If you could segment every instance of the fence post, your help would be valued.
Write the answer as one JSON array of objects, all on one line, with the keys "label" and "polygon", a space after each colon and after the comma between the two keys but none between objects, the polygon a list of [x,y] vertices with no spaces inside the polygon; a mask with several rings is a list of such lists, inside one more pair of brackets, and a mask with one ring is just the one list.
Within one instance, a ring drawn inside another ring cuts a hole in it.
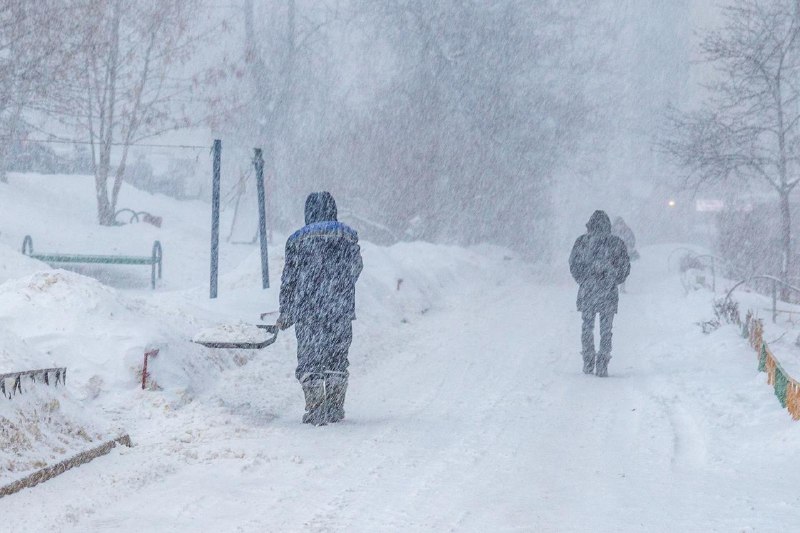
[{"label": "fence post", "polygon": [[254,148],[254,157],[253,161],[256,175],[259,216],[259,226],[262,278],[262,289],[269,289],[268,250],[267,245],[266,222],[266,213],[265,190],[263,171],[264,167],[264,161],[261,148]]},{"label": "fence post", "polygon": [[211,239],[210,291],[210,298],[213,299],[217,297],[218,289],[218,266],[219,244],[219,221],[220,199],[220,177],[221,155],[221,140],[216,139],[213,145],[213,164],[212,187],[212,216]]}]

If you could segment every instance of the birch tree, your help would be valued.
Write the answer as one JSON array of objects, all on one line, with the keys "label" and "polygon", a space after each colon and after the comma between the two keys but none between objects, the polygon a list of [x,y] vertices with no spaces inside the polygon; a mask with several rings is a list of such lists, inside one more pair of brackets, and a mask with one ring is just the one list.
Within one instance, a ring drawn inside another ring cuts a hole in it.
[{"label": "birch tree", "polygon": [[[49,110],[65,124],[73,127],[89,142],[92,158],[96,193],[98,222],[102,225],[112,225],[130,148],[135,143],[162,133],[191,125],[191,110],[187,104],[193,88],[198,85],[197,73],[191,75],[190,68],[201,35],[195,21],[199,4],[197,0],[160,0],[156,2],[128,2],[121,0],[80,0],[75,3],[75,16],[82,21],[82,36],[85,40],[59,95]],[[117,164],[112,166],[112,156]]]}]

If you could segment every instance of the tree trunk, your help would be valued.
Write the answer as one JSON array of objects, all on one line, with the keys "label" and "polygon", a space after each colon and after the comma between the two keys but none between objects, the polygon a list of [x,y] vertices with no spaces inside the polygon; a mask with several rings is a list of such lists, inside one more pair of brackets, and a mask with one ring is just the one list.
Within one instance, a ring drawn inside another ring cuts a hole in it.
[{"label": "tree trunk", "polygon": [[111,150],[114,140],[116,96],[116,84],[119,62],[119,48],[120,0],[115,0],[111,30],[111,44],[106,73],[108,80],[108,89],[107,102],[103,103],[106,109],[102,109],[99,118],[101,125],[100,141],[101,145],[100,163],[95,172],[98,207],[98,221],[100,225],[109,226],[114,224],[115,207],[109,198],[108,189],[108,178],[110,173],[111,159]]},{"label": "tree trunk", "polygon": [[109,199],[108,183],[108,179],[111,172],[111,139],[101,139],[100,146],[99,161],[95,168],[95,183],[97,202],[98,224],[105,226],[113,225],[114,217],[114,209]]},{"label": "tree trunk", "polygon": [[[786,190],[780,193],[781,238],[782,248],[782,258],[780,273],[780,279],[786,285],[790,282],[791,265],[792,261],[791,222],[791,215],[789,199],[790,191]],[[781,299],[785,301],[789,299],[789,289],[785,286],[781,288]]]},{"label": "tree trunk", "polygon": [[129,149],[130,145],[126,142],[125,146],[123,147],[123,151],[119,165],[117,169],[112,189],[110,205],[111,209],[116,212],[119,194],[124,177]]},{"label": "tree trunk", "polygon": [[8,149],[5,145],[4,147],[0,148],[0,184],[8,184],[7,167]]},{"label": "tree trunk", "polygon": [[9,163],[8,163],[11,153],[11,146],[15,143],[17,134],[17,124],[19,119],[20,113],[14,112],[10,119],[8,141],[0,143],[0,183],[8,183],[8,178],[7,174]]},{"label": "tree trunk", "polygon": [[109,165],[105,155],[101,155],[101,162],[96,171],[95,176],[98,222],[100,225],[107,226],[113,225],[114,215],[113,209],[109,202],[107,182],[109,171]]}]

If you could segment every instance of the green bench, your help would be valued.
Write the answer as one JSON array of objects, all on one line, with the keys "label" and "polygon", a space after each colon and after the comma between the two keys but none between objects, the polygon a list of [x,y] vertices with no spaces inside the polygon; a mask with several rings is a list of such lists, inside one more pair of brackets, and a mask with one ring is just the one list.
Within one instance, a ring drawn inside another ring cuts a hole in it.
[{"label": "green bench", "polygon": [[88,255],[53,253],[34,253],[32,237],[26,234],[22,247],[22,254],[46,263],[73,264],[77,263],[84,264],[140,265],[151,265],[151,285],[154,290],[156,286],[156,275],[160,280],[162,276],[162,250],[160,242],[156,240],[153,245],[151,256],[98,255]]}]

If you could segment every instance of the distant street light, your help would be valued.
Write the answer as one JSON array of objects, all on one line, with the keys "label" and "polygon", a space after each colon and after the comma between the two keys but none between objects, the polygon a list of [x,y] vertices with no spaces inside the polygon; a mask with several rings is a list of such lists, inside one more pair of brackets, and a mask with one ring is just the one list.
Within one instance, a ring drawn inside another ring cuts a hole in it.
[{"label": "distant street light", "polygon": [[672,208],[676,207],[676,201],[674,200],[670,200],[668,201],[668,205],[671,209]]}]

